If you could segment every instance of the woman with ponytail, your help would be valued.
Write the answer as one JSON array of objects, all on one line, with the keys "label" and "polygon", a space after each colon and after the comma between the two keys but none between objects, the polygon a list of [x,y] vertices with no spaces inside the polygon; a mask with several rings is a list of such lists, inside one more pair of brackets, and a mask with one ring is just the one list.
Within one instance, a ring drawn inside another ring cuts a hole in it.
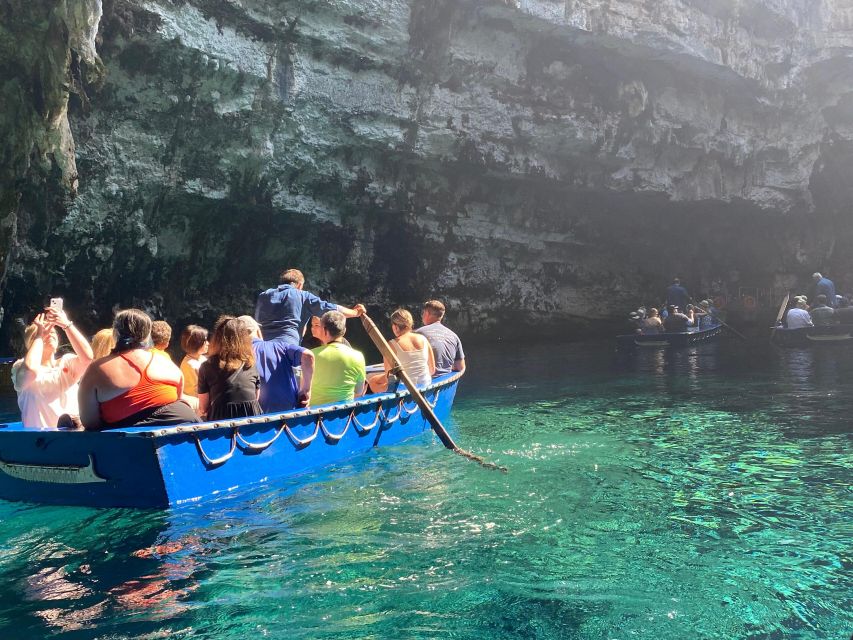
[{"label": "woman with ponytail", "polygon": [[86,430],[96,430],[152,424],[166,425],[198,422],[198,417],[186,402],[181,400],[183,378],[180,369],[167,358],[156,358],[150,350],[151,318],[139,309],[127,309],[118,312],[113,323],[113,335],[115,346],[110,354],[93,362],[82,377],[78,396],[81,420]]}]

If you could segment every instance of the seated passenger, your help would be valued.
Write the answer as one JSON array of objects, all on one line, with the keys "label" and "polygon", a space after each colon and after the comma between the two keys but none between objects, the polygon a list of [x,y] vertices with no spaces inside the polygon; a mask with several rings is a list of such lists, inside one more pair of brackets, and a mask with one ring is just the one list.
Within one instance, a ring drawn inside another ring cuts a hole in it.
[{"label": "seated passenger", "polygon": [[[320,317],[318,316],[312,316],[307,327],[310,335],[306,335],[303,339],[301,347],[302,346],[306,349],[312,350],[323,345],[320,335],[322,331]],[[351,346],[349,342],[346,338],[342,338],[341,342],[347,346]]]},{"label": "seated passenger", "polygon": [[152,323],[151,337],[153,345],[151,351],[155,353],[171,360],[171,357],[167,351],[171,339],[172,329],[168,323],[162,320],[157,320]]},{"label": "seated passenger", "polygon": [[712,308],[710,300],[702,300],[698,306],[698,313],[699,319],[696,325],[701,329],[707,329],[715,327],[719,324],[719,320],[716,315],[716,309]]},{"label": "seated passenger", "polygon": [[[86,339],[68,318],[62,309],[49,308],[37,316],[25,332],[26,356],[13,364],[11,374],[24,427],[45,428],[55,428],[60,414],[78,414],[78,382],[92,360],[92,350]],[[66,354],[57,360],[55,356],[60,342],[56,327],[62,328],[76,354]]]},{"label": "seated passenger", "polygon": [[816,304],[811,310],[811,317],[815,326],[829,326],[837,323],[834,316],[835,310],[827,304],[827,297],[822,294],[816,297]]},{"label": "seated passenger", "polygon": [[[260,377],[260,390],[259,403],[264,413],[282,412],[298,407],[305,407],[309,405],[311,384],[313,377],[314,355],[309,349],[279,341],[263,341],[259,324],[249,315],[238,318],[250,329],[256,366]],[[300,372],[299,380],[295,374],[296,369]]]},{"label": "seated passenger", "polygon": [[435,362],[435,372],[432,376],[437,377],[452,372],[464,372],[466,368],[466,361],[460,338],[456,333],[443,324],[446,309],[444,304],[437,300],[429,300],[423,305],[421,318],[423,325],[414,332],[427,338],[433,351]]},{"label": "seated passenger", "polygon": [[78,395],[81,421],[86,430],[101,430],[120,427],[151,425],[167,425],[198,422],[198,418],[188,404],[180,400],[183,383],[181,372],[169,359],[158,357],[149,351],[152,321],[147,314],[137,309],[127,309],[117,312],[113,325],[114,338],[116,345],[111,354],[92,363],[82,378]]},{"label": "seated passenger", "polygon": [[93,354],[93,360],[99,359],[109,354],[115,346],[112,328],[106,328],[97,332],[93,337],[91,343]]},{"label": "seated passenger", "polygon": [[786,324],[788,329],[794,329],[810,327],[814,326],[810,315],[807,309],[807,304],[803,298],[796,298],[796,306],[788,311],[786,317]]},{"label": "seated passenger", "polygon": [[850,300],[846,297],[841,297],[839,301],[839,306],[835,311],[835,317],[839,324],[853,325],[853,306],[850,306]]},{"label": "seated passenger", "polygon": [[[419,387],[429,384],[435,371],[435,361],[432,349],[427,339],[423,336],[412,331],[414,322],[411,313],[404,309],[397,309],[390,315],[392,330],[395,336],[389,343],[403,369],[413,383]],[[385,392],[388,387],[389,373],[393,366],[392,362],[386,358],[384,362],[385,372],[374,374],[368,377],[368,383],[372,392],[377,393]]]},{"label": "seated passenger", "polygon": [[181,335],[181,348],[186,353],[180,364],[180,368],[184,378],[184,394],[189,396],[198,397],[198,371],[202,363],[206,361],[209,343],[207,329],[198,325],[191,324],[184,329]]},{"label": "seated passenger", "polygon": [[328,311],[321,318],[319,336],[324,345],[313,350],[315,358],[313,379],[310,394],[310,405],[315,406],[336,402],[348,402],[363,394],[366,373],[365,360],[362,353],[342,343],[346,329],[346,317],[338,311]]},{"label": "seated passenger", "polygon": [[663,324],[659,316],[659,310],[653,307],[648,310],[648,316],[643,320],[642,331],[643,334],[657,334],[663,332]]},{"label": "seated passenger", "polygon": [[212,355],[199,368],[198,386],[199,414],[208,421],[238,418],[262,414],[263,412],[258,401],[260,389],[260,378],[255,363],[250,328],[237,318],[225,316],[217,321],[211,346]]},{"label": "seated passenger", "polygon": [[688,315],[681,313],[678,307],[671,304],[668,308],[668,314],[666,318],[663,322],[663,325],[666,332],[680,332],[685,331],[692,321],[692,318]]}]

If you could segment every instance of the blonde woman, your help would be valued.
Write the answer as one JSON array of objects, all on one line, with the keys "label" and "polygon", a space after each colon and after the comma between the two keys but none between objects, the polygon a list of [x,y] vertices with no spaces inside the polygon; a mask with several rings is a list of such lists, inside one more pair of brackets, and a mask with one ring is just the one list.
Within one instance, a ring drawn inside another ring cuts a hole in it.
[{"label": "blonde woman", "polygon": [[[92,359],[92,349],[88,342],[62,309],[48,308],[34,319],[25,332],[26,355],[12,365],[12,376],[24,427],[55,428],[60,414],[78,414],[78,383]],[[59,341],[58,328],[63,329],[75,353],[56,357]]]},{"label": "blonde woman", "polygon": [[96,360],[106,356],[110,354],[115,346],[115,341],[112,328],[106,328],[99,331],[93,336],[91,344],[93,353],[93,359]]},{"label": "blonde woman", "polygon": [[[395,337],[389,343],[403,369],[415,385],[420,387],[429,384],[435,371],[435,362],[433,350],[425,337],[413,331],[414,322],[411,313],[404,309],[396,309],[391,316],[391,327]],[[388,387],[388,376],[393,364],[386,358],[384,364],[385,372],[368,376],[368,384],[373,393],[385,392]]]}]

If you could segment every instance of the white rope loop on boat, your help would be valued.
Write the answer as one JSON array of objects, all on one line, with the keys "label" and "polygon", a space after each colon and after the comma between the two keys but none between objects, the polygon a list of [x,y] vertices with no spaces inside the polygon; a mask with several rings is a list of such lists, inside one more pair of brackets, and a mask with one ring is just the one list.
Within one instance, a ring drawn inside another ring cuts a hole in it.
[{"label": "white rope loop on boat", "polygon": [[212,466],[218,466],[228,461],[233,455],[236,449],[238,427],[235,427],[231,437],[231,443],[229,452],[218,458],[210,458],[206,453],[197,434],[194,435],[197,448],[202,458],[207,465]]},{"label": "white rope loop on boat", "polygon": [[283,424],[284,430],[293,444],[300,448],[304,447],[311,443],[317,436],[319,432],[322,419],[322,415],[318,415],[318,419],[315,423],[315,427],[313,433],[305,439],[301,439],[297,437],[286,423]]},{"label": "white rope loop on boat", "polygon": [[[406,416],[410,416],[417,412],[419,408],[416,402],[410,407],[406,405],[404,401],[401,400],[401,404],[400,406],[402,411]],[[432,403],[424,395],[424,399],[431,408],[435,408],[437,406],[439,394],[439,390],[437,388]]]},{"label": "white rope loop on boat", "polygon": [[236,437],[244,449],[254,452],[259,452],[264,450],[271,446],[288,427],[284,420],[281,425],[276,431],[275,435],[268,441],[261,443],[253,443],[246,441],[239,432],[239,428],[236,432]]},{"label": "white rope loop on boat", "polygon": [[323,434],[327,442],[337,443],[343,438],[352,422],[353,414],[351,413],[342,431],[338,434],[333,434],[326,429],[322,415],[318,416],[318,423]]},{"label": "white rope loop on boat", "polygon": [[389,416],[390,411],[393,411],[393,406],[389,408],[389,412],[387,413],[383,407],[382,411],[384,424],[388,425],[392,424],[398,421],[401,415],[402,399],[396,404],[398,409],[397,414],[393,416]]},{"label": "white rope loop on boat", "polygon": [[365,426],[360,423],[355,415],[355,410],[353,410],[350,416],[356,430],[361,434],[366,434],[373,430],[379,423],[382,410],[381,403],[377,407],[373,421],[370,425]]}]

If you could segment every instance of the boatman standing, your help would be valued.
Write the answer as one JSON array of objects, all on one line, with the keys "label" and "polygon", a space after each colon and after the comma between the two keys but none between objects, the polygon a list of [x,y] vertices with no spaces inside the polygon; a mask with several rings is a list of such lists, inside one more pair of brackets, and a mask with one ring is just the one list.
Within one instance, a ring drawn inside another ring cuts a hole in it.
[{"label": "boatman standing", "polygon": [[667,308],[670,306],[675,306],[682,310],[687,309],[688,301],[688,291],[681,284],[679,278],[676,277],[666,291],[666,302]]},{"label": "boatman standing", "polygon": [[812,277],[815,283],[815,299],[818,295],[822,295],[826,296],[826,302],[827,306],[834,308],[837,306],[836,293],[834,283],[830,279],[823,277],[821,273],[815,272]]},{"label": "boatman standing", "polygon": [[435,360],[435,371],[432,377],[437,377],[455,371],[466,371],[465,357],[459,337],[451,330],[441,323],[445,313],[445,305],[437,300],[429,300],[424,305],[421,318],[424,325],[415,331],[426,338],[434,352]]},{"label": "boatman standing", "polygon": [[301,271],[292,268],[284,271],[280,276],[281,284],[277,287],[266,290],[258,296],[254,318],[260,326],[265,341],[280,341],[299,346],[306,325],[312,316],[320,316],[329,311],[338,311],[348,318],[358,317],[365,313],[365,307],[360,303],[351,308],[328,302],[309,292],[303,291],[305,279]]}]

